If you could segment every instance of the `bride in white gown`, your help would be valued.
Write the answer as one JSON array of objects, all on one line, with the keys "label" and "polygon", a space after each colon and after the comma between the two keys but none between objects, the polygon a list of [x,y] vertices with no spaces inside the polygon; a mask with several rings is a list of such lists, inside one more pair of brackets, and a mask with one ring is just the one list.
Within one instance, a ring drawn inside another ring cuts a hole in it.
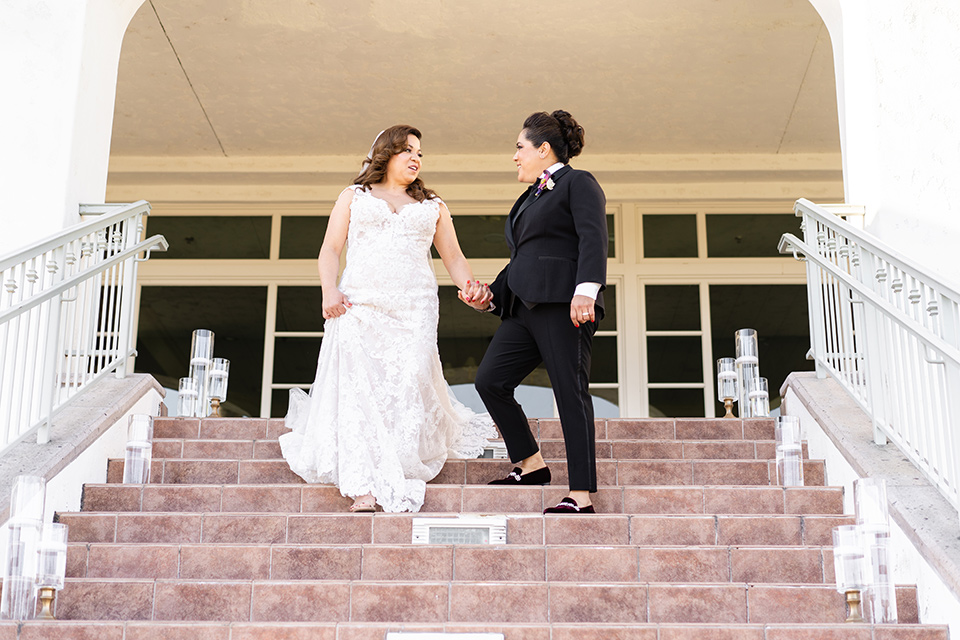
[{"label": "bride in white gown", "polygon": [[[435,245],[463,300],[484,303],[492,297],[487,287],[475,280],[457,241],[450,213],[444,203],[418,179],[421,166],[420,131],[400,124],[380,133],[354,185],[342,191],[333,210],[318,258],[325,323],[315,382],[309,396],[299,389],[292,390],[286,424],[292,430],[278,438],[282,453],[293,471],[310,483],[335,484],[344,496],[355,498],[350,511],[373,511],[378,503],[385,512],[418,511],[424,502],[425,484],[439,473],[448,457],[473,458],[481,454],[487,440],[497,435],[488,414],[478,415],[457,401],[444,378],[437,348],[438,287],[430,256],[430,245]],[[347,246],[346,265],[338,286],[336,279],[343,245]]]}]

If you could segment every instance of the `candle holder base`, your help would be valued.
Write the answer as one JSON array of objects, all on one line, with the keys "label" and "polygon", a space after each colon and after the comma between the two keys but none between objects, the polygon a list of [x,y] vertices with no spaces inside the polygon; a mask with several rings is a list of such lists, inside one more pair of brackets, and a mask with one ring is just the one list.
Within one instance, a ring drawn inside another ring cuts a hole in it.
[{"label": "candle holder base", "polygon": [[862,615],[861,606],[861,595],[859,590],[848,590],[846,593],[846,600],[849,612],[849,614],[845,621],[849,623],[863,623],[865,621]]},{"label": "candle holder base", "polygon": [[733,418],[737,417],[733,413],[733,398],[724,398],[724,407],[727,413],[722,417],[726,419],[729,418]]},{"label": "candle holder base", "polygon": [[220,398],[211,398],[211,410],[208,417],[221,417],[220,406]]},{"label": "candle holder base", "polygon": [[56,620],[52,609],[56,591],[53,587],[41,587],[38,592],[38,596],[40,603],[40,611],[36,614],[36,619],[43,620]]}]

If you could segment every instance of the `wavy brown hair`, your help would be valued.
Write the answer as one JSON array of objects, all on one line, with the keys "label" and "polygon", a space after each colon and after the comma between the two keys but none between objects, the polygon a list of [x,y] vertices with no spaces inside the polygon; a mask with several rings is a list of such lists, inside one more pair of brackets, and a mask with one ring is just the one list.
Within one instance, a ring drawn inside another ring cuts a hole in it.
[{"label": "wavy brown hair", "polygon": [[[395,125],[383,131],[376,140],[371,153],[366,159],[370,164],[354,179],[353,184],[360,185],[367,191],[372,185],[382,183],[386,176],[387,165],[392,157],[402,152],[407,148],[408,136],[412,134],[420,141],[423,135],[417,128],[407,125]],[[439,197],[434,191],[426,187],[419,176],[406,188],[406,193],[420,202]]]}]

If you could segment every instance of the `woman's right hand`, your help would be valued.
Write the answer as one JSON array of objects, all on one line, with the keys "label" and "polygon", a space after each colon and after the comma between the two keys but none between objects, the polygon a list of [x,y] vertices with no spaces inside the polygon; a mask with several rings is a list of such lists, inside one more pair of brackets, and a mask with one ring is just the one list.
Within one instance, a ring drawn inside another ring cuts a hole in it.
[{"label": "woman's right hand", "polygon": [[324,319],[329,319],[338,317],[344,314],[352,305],[344,294],[340,290],[335,288],[331,292],[323,291],[322,296],[322,314]]}]

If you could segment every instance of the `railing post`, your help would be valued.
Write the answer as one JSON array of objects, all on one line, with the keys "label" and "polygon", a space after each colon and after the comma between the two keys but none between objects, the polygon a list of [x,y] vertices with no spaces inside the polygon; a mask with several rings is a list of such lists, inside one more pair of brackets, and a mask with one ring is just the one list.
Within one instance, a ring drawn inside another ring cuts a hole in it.
[{"label": "railing post", "polygon": [[[44,444],[49,443],[49,433],[59,382],[57,374],[57,362],[59,355],[59,337],[61,324],[63,295],[61,294],[49,301],[47,312],[47,328],[42,349],[43,356],[40,374],[38,381],[41,387],[41,398],[40,405],[42,416],[42,421],[37,432],[37,444]],[[53,254],[53,262],[58,268],[52,274],[51,286],[57,281],[65,278],[65,251],[63,247],[58,247]]]},{"label": "railing post", "polygon": [[[120,305],[118,322],[119,334],[117,343],[118,349],[117,357],[121,360],[114,375],[118,378],[123,378],[127,376],[129,359],[128,355],[133,347],[131,343],[133,334],[133,319],[135,315],[133,306],[135,297],[135,286],[137,270],[137,256],[134,256],[124,262],[120,270],[123,279],[120,289]],[[134,245],[139,241],[143,226],[142,221],[142,214],[138,214],[134,220],[125,220],[123,233],[124,243],[124,249]]]},{"label": "railing post", "polygon": [[[819,379],[827,377],[827,372],[821,360],[826,354],[825,321],[824,316],[825,312],[822,293],[822,271],[814,262],[807,260],[806,264],[808,309],[808,318],[811,343],[814,358],[816,374]],[[817,246],[817,222],[804,211],[802,221],[804,241],[808,246]]]}]

